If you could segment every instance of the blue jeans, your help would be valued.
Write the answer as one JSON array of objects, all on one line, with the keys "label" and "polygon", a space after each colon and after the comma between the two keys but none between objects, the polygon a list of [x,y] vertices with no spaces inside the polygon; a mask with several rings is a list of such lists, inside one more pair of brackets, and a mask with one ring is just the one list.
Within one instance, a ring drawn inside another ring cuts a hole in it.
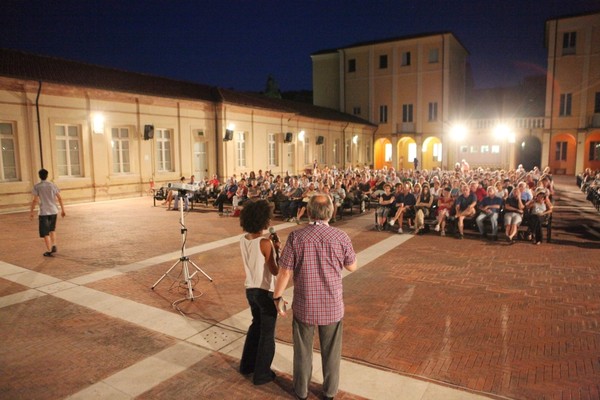
[{"label": "blue jeans", "polygon": [[275,376],[271,369],[271,365],[275,352],[275,328],[277,317],[277,312],[273,300],[272,292],[263,289],[253,288],[251,289],[246,289],[246,294],[253,318],[247,333],[240,364],[240,373],[245,374],[254,373],[253,380],[255,385],[267,383],[273,380]]},{"label": "blue jeans", "polygon": [[480,234],[484,234],[485,230],[484,225],[484,220],[487,219],[490,221],[492,230],[492,236],[497,236],[498,232],[498,213],[494,212],[488,214],[483,213],[476,217],[476,221]]}]

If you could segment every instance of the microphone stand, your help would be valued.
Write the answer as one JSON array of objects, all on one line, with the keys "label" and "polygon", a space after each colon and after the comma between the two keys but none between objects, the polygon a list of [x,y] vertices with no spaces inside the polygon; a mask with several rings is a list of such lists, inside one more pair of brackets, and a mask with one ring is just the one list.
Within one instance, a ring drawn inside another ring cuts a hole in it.
[{"label": "microphone stand", "polygon": [[[214,280],[192,261],[189,258],[186,254],[186,247],[187,229],[184,220],[183,204],[180,204],[179,211],[180,209],[180,220],[182,241],[181,254],[180,258],[157,280],[151,288],[153,290],[177,265],[181,264],[184,281],[183,281],[187,288],[186,300],[194,301],[195,297],[193,291],[192,279],[200,272],[211,282]],[[179,196],[182,200],[185,194],[186,194],[184,190],[179,190]],[[195,270],[191,275],[189,265],[191,264]]]}]

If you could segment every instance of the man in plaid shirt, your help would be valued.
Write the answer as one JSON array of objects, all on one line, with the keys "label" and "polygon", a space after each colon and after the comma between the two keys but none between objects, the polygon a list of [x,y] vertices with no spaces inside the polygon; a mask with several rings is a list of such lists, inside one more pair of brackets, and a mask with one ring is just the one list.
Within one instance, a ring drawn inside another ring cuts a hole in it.
[{"label": "man in plaid shirt", "polygon": [[311,197],[306,208],[311,222],[305,228],[294,231],[289,235],[279,261],[280,269],[273,297],[280,315],[285,316],[284,301],[281,297],[292,275],[294,280],[293,317],[293,333],[294,349],[293,378],[296,397],[303,399],[308,396],[308,387],[312,373],[312,357],[314,330],[318,326],[322,360],[323,378],[323,398],[333,398],[338,391],[344,309],[342,282],[342,272],[344,268],[351,272],[357,269],[356,255],[349,237],[345,232],[329,226],[327,222],[332,216],[334,206],[329,196],[318,194]]}]

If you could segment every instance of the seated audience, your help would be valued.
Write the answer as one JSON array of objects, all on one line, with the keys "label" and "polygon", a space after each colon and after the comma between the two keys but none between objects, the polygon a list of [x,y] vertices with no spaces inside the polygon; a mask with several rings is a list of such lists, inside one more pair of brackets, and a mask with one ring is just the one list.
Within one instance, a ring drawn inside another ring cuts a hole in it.
[{"label": "seated audience", "polygon": [[546,215],[552,214],[552,205],[546,193],[545,189],[538,189],[536,191],[534,199],[527,203],[526,208],[530,213],[529,223],[529,227],[533,235],[533,243],[540,246],[542,239],[542,226]]},{"label": "seated audience", "polygon": [[463,183],[461,186],[461,194],[457,198],[455,202],[455,208],[457,221],[458,233],[458,238],[463,240],[464,236],[464,219],[469,217],[473,217],[476,213],[475,206],[476,208],[477,200],[476,194],[472,192],[467,184]]},{"label": "seated audience", "polygon": [[484,223],[487,219],[491,225],[491,239],[495,241],[498,235],[498,219],[500,211],[502,207],[503,201],[501,197],[496,196],[496,188],[490,185],[487,189],[487,196],[479,203],[478,208],[480,212],[476,219],[476,223],[480,234],[484,238],[486,235]]},{"label": "seated audience", "polygon": [[416,214],[415,215],[415,234],[423,234],[425,225],[424,220],[429,216],[430,210],[434,200],[434,196],[431,194],[429,185],[425,183],[422,187],[421,192],[415,205]]},{"label": "seated audience", "polygon": [[380,231],[384,230],[384,225],[395,201],[394,194],[391,193],[391,185],[386,183],[383,187],[385,192],[379,197],[379,205],[376,211],[377,216],[377,220],[376,229]]},{"label": "seated audience", "polygon": [[515,243],[514,239],[517,234],[518,228],[522,221],[524,209],[524,207],[519,189],[515,188],[506,200],[505,207],[504,217],[505,233],[507,237],[507,241],[511,244]]},{"label": "seated audience", "polygon": [[441,236],[445,236],[445,231],[446,221],[453,211],[453,207],[455,200],[451,195],[451,187],[448,186],[443,189],[442,194],[438,199],[437,216],[437,223],[434,229],[437,233],[439,231]]}]

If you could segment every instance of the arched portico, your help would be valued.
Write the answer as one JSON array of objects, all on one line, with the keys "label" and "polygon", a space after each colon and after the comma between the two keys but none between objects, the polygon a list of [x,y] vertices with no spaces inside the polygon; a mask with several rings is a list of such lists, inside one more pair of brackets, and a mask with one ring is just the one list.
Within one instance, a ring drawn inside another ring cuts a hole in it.
[{"label": "arched portico", "polygon": [[424,169],[431,170],[437,167],[441,168],[442,164],[442,143],[439,137],[431,136],[426,138],[423,142],[422,149],[422,153],[421,168]]},{"label": "arched portico", "polygon": [[392,144],[390,140],[386,138],[380,138],[375,141],[374,146],[374,165],[375,169],[382,169],[384,166],[388,168],[392,167]]},{"label": "arched portico", "polygon": [[[413,159],[417,156],[416,147],[416,143],[414,139],[410,137],[403,137],[398,140],[397,147],[397,158],[398,162],[397,169],[414,169]],[[419,170],[423,167],[419,166]]]}]

